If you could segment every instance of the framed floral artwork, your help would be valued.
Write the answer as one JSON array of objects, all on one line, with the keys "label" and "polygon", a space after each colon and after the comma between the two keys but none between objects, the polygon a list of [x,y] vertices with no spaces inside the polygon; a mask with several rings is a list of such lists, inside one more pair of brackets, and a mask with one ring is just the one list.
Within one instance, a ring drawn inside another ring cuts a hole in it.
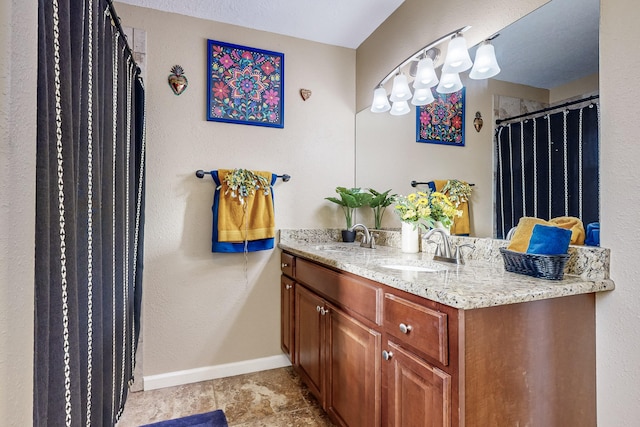
[{"label": "framed floral artwork", "polygon": [[208,75],[207,120],[221,122],[282,128],[284,127],[284,54],[280,53],[212,40],[208,40]]},{"label": "framed floral artwork", "polygon": [[428,105],[416,107],[416,141],[420,142],[451,145],[458,146],[464,146],[465,88],[463,88],[459,91],[448,94],[441,94],[433,90],[434,101]]}]

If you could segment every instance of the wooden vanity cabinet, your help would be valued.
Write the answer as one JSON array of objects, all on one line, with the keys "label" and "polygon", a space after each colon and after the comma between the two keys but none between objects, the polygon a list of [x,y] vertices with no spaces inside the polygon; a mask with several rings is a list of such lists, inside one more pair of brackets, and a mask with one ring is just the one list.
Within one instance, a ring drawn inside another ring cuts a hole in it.
[{"label": "wooden vanity cabinet", "polygon": [[596,427],[595,352],[595,297],[593,293],[467,310],[460,310],[347,273],[339,272],[301,258],[295,258],[293,276],[286,276],[294,283],[293,346],[294,367],[333,421],[340,426],[361,427],[390,426],[473,427],[519,426],[543,427]]},{"label": "wooden vanity cabinet", "polygon": [[281,349],[292,363],[295,363],[294,356],[294,297],[295,257],[289,254],[283,252],[281,255],[281,269],[282,273],[281,280],[281,302],[280,306],[281,314]]},{"label": "wooden vanity cabinet", "polygon": [[458,355],[455,339],[450,347],[449,339],[457,337],[457,311],[432,301],[420,300],[411,301],[408,295],[401,296],[399,291],[385,292],[384,301],[384,331],[386,339],[383,349],[383,375],[386,382],[386,395],[383,413],[386,417],[386,425],[399,427],[424,425],[446,427],[457,425],[457,417],[451,416],[455,400],[453,390],[457,390],[457,361],[454,357],[450,364],[450,353]]},{"label": "wooden vanity cabinet", "polygon": [[[381,375],[380,363],[381,357],[381,333],[375,329],[375,321],[380,300],[380,291],[361,279],[347,276],[302,260],[296,260],[294,331],[294,367],[312,393],[318,400],[334,422],[342,426],[359,427],[381,426],[381,403],[380,399]],[[343,296],[345,301],[342,305],[336,301],[336,296]]]}]

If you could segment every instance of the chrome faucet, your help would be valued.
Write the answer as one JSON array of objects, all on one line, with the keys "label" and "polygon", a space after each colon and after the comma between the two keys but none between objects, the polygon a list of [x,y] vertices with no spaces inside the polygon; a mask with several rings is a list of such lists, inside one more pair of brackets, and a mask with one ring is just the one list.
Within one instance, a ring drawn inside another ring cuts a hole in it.
[{"label": "chrome faucet", "polygon": [[363,234],[360,246],[363,247],[374,249],[376,248],[375,243],[376,234],[372,234],[365,225],[358,223],[349,228],[350,231],[353,231],[357,229],[361,229]]},{"label": "chrome faucet", "polygon": [[437,232],[441,235],[441,242],[437,243],[437,247],[433,259],[437,261],[449,262],[456,264],[464,264],[464,260],[462,254],[462,248],[467,247],[473,250],[476,246],[469,244],[460,244],[455,246],[455,251],[452,250],[448,235],[443,229],[435,228],[428,232],[424,237],[428,240],[434,234]]},{"label": "chrome faucet", "polygon": [[452,259],[456,260],[452,257],[452,252],[450,244],[447,233],[443,230],[439,228],[432,228],[425,236],[426,239],[430,239],[433,234],[438,233],[441,235],[441,241],[438,245],[435,253],[434,260],[436,257]]}]

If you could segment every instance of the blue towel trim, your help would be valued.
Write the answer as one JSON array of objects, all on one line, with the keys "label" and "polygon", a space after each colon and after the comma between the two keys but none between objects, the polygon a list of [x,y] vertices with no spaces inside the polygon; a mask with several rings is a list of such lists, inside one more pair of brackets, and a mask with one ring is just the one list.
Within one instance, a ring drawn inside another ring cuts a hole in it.
[{"label": "blue towel trim", "polygon": [[[212,241],[212,252],[233,253],[243,253],[245,248],[245,242],[218,242],[218,208],[221,189],[219,188],[221,184],[217,169],[210,172],[216,186],[214,194],[214,200],[212,208],[213,218]],[[265,239],[261,239],[249,241],[247,243],[247,251],[250,252],[273,249],[275,246],[275,238],[267,238]],[[277,174],[272,174],[270,186],[270,194],[273,202],[273,186],[277,179]]]},{"label": "blue towel trim", "polygon": [[222,410],[217,410],[210,412],[201,414],[197,414],[175,419],[146,424],[140,427],[228,427],[226,416]]},{"label": "blue towel trim", "polygon": [[600,246],[600,226],[599,222],[588,223],[586,230],[586,234],[585,245],[592,246]]},{"label": "blue towel trim", "polygon": [[566,229],[554,226],[549,226],[541,224],[536,224],[533,228],[528,247],[526,253],[542,255],[555,255],[566,254],[570,243],[572,234],[571,230]]}]

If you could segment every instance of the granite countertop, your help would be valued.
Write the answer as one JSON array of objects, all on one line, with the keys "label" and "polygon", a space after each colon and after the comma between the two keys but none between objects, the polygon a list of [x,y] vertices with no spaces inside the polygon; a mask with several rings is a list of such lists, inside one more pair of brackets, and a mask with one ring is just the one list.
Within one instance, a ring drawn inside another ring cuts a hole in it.
[{"label": "granite countertop", "polygon": [[[505,242],[492,239],[454,238],[473,243],[476,248],[471,254],[467,255],[465,265],[459,265],[433,261],[433,253],[421,252],[413,254],[403,253],[397,246],[397,235],[391,233],[381,239],[381,243],[389,243],[388,247],[380,244],[376,249],[363,248],[357,243],[344,243],[333,240],[331,234],[282,230],[280,234],[279,248],[297,256],[378,282],[458,309],[472,309],[539,300],[580,294],[614,290],[614,281],[608,278],[609,250],[598,248],[573,248],[572,257],[566,268],[563,280],[545,280],[506,271],[497,247],[506,246]],[[398,264],[436,269],[431,272],[398,270],[384,267]],[[423,243],[424,248],[434,247]]]}]

